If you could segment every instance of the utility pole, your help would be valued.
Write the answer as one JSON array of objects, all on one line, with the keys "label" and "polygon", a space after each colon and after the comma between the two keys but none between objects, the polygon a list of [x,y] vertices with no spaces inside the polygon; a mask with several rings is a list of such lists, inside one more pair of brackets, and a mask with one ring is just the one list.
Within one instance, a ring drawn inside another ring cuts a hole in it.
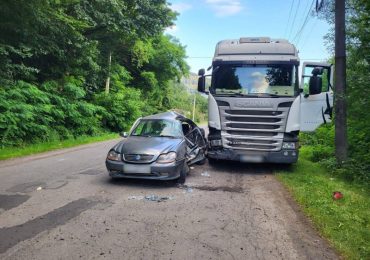
[{"label": "utility pole", "polygon": [[113,52],[109,51],[108,62],[108,74],[106,79],[105,92],[107,94],[109,94],[110,88],[110,73],[111,67],[112,57],[112,53]]},{"label": "utility pole", "polygon": [[347,141],[347,124],[346,101],[346,47],[345,24],[345,0],[335,0],[335,85],[335,97],[334,95],[335,103],[335,155],[338,163],[341,163],[347,159],[347,150],[348,146]]},{"label": "utility pole", "polygon": [[193,106],[193,110],[192,121],[196,120],[195,119],[195,115],[196,101],[196,95],[194,91],[194,97]]}]

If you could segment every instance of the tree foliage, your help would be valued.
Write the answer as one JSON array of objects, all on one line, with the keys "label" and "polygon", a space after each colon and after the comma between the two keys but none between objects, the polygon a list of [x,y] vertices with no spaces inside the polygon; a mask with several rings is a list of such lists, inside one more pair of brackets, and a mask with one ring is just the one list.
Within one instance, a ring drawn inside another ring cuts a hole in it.
[{"label": "tree foliage", "polygon": [[[185,61],[185,47],[172,37],[163,35],[164,30],[174,22],[176,15],[169,7],[165,0],[2,0],[0,7],[0,145],[5,146],[56,139],[61,139],[84,134],[95,134],[105,130],[114,131],[126,130],[138,116],[170,109],[176,96],[172,96],[175,82],[188,73],[189,68]],[[105,81],[109,74],[111,82],[109,95],[104,93]],[[110,67],[108,63],[108,56],[112,57]]]},{"label": "tree foliage", "polygon": [[[348,0],[346,3],[346,25],[347,59],[347,81],[346,98],[348,109],[348,125],[349,151],[350,159],[340,168],[335,164],[334,160],[324,158],[330,158],[333,154],[333,143],[329,140],[332,138],[323,138],[333,135],[333,126],[329,127],[325,127],[315,133],[313,137],[309,137],[310,143],[316,143],[320,140],[321,149],[317,149],[316,160],[324,160],[333,169],[342,174],[348,179],[370,182],[370,152],[368,148],[370,147],[370,115],[368,112],[370,105],[369,99],[370,93],[369,85],[370,79],[370,2],[366,0]],[[334,0],[326,1],[323,11],[318,16],[326,20],[334,27]],[[328,41],[328,48],[332,51],[334,47],[333,38],[334,40],[333,29],[326,37]]]}]

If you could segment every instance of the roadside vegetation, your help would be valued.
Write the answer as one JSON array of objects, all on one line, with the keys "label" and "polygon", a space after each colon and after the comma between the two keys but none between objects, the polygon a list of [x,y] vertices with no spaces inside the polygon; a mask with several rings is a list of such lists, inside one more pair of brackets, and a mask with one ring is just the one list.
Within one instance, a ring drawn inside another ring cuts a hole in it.
[{"label": "roadside vegetation", "polygon": [[[278,172],[277,177],[291,192],[296,201],[300,204],[305,214],[313,221],[314,225],[321,234],[328,239],[333,246],[344,256],[349,259],[367,259],[370,254],[370,246],[369,242],[370,234],[370,199],[369,183],[356,183],[350,182],[334,172],[330,171],[320,163],[311,161],[315,153],[316,147],[312,146],[303,146],[300,152],[300,157],[298,163],[291,168],[293,169]],[[333,200],[333,192],[339,191],[343,194],[343,198],[338,200]]]},{"label": "roadside vegetation", "polygon": [[[370,2],[365,0],[351,0],[346,2],[347,58],[347,91],[345,96],[347,104],[348,144],[348,160],[339,162],[335,157],[334,141],[335,129],[333,124],[325,125],[312,134],[302,134],[300,139],[302,146],[299,161],[291,170],[279,172],[278,177],[287,187],[323,236],[327,238],[339,252],[349,259],[369,259],[370,253],[370,153],[370,124],[369,101],[370,91],[369,87],[370,77],[370,35],[369,31],[370,19]],[[325,1],[324,7],[319,16],[326,20],[334,26],[334,0]],[[327,36],[328,48],[332,50],[334,43],[334,31],[330,31]],[[331,194],[337,190],[343,194],[343,199],[334,200]]]},{"label": "roadside vegetation", "polygon": [[[370,35],[369,31],[370,25],[370,2],[365,0],[351,0],[346,2],[346,7],[347,67],[347,85],[346,94],[347,112],[348,158],[346,161],[339,161],[334,158],[334,125],[329,125],[321,128],[313,134],[303,136],[304,144],[314,146],[314,150],[310,156],[310,160],[322,163],[329,171],[334,173],[350,183],[364,183],[370,184],[370,115],[369,111],[370,103],[370,90],[369,86],[370,78]],[[334,27],[334,1],[330,0],[325,2],[323,10],[318,14],[322,19],[326,19]],[[329,50],[333,50],[334,40],[334,32],[333,30],[326,36]]]},{"label": "roadside vegetation", "polygon": [[54,141],[46,142],[31,144],[26,144],[23,146],[11,147],[7,147],[0,149],[0,160],[4,160],[24,156],[55,150],[64,148],[68,148],[80,145],[98,142],[113,139],[119,138],[119,135],[116,133],[101,133],[100,135],[94,136],[81,136],[74,138],[67,139],[59,141]]},{"label": "roadside vegetation", "polygon": [[[29,146],[28,151],[32,151],[34,147],[49,147],[43,143],[52,144],[68,140],[78,140],[82,136],[92,137],[105,136],[107,132],[118,132],[127,130],[137,117],[176,108],[186,112],[192,111],[191,104],[192,96],[185,86],[178,83],[182,77],[188,74],[189,68],[185,61],[186,54],[185,48],[177,39],[164,34],[166,28],[174,24],[177,14],[171,10],[165,0],[151,1],[134,0],[130,1],[117,0],[101,1],[79,0],[75,1],[65,0],[56,1],[52,0],[0,1],[0,147],[2,154]],[[197,120],[203,120],[205,113],[204,108],[199,101],[197,108]]]}]

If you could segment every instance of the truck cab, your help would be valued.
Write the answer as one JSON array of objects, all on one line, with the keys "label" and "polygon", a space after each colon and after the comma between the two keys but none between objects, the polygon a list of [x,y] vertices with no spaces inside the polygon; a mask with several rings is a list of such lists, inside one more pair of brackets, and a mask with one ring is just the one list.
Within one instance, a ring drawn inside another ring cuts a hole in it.
[{"label": "truck cab", "polygon": [[[205,75],[204,68],[199,71],[198,91],[208,94],[208,125],[209,129],[208,142],[208,159],[231,160],[258,163],[295,163],[298,158],[298,136],[300,131],[312,131],[322,124],[330,121],[333,101],[332,84],[333,69],[331,65],[326,63],[308,62],[303,63],[301,75],[299,71],[300,61],[296,47],[284,39],[271,39],[267,37],[251,37],[234,40],[224,40],[217,44],[212,64],[212,75]],[[212,76],[211,83],[209,90],[205,89],[206,76]]]}]

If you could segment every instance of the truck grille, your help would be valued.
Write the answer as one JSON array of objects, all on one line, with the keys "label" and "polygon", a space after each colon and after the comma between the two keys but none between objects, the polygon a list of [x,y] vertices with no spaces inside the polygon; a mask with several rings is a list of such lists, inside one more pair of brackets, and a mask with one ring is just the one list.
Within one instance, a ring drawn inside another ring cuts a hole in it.
[{"label": "truck grille", "polygon": [[290,107],[280,107],[268,110],[266,109],[261,110],[253,109],[243,109],[233,110],[228,107],[219,106],[222,126],[222,136],[223,146],[227,148],[244,150],[265,151],[277,151],[281,150],[283,138],[283,134],[285,130],[286,122]]},{"label": "truck grille", "polygon": [[141,154],[124,154],[124,161],[134,163],[149,163],[153,160],[154,156],[155,155]]}]

